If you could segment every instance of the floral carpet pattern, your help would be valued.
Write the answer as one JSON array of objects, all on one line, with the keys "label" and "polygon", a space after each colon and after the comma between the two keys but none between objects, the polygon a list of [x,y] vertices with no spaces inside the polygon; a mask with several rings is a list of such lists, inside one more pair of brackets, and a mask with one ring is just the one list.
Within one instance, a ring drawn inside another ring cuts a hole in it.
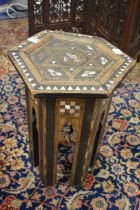
[{"label": "floral carpet pattern", "polygon": [[[59,148],[58,162],[57,166],[58,170],[58,183],[53,187],[45,187],[41,182],[38,168],[31,166],[29,156],[26,109],[25,96],[25,86],[14,68],[8,60],[6,56],[2,54],[0,58],[0,210],[27,210],[25,209],[50,210],[65,209],[72,210],[76,209],[81,210],[140,210],[140,80],[139,76],[140,66],[136,66],[136,74],[133,73],[129,75],[115,92],[113,98],[106,126],[105,134],[95,166],[89,172],[84,183],[76,187],[69,187],[69,176],[73,151],[73,145],[63,146],[62,144]],[[23,33],[22,38],[26,36],[26,32]],[[17,36],[16,44],[19,41]]]}]

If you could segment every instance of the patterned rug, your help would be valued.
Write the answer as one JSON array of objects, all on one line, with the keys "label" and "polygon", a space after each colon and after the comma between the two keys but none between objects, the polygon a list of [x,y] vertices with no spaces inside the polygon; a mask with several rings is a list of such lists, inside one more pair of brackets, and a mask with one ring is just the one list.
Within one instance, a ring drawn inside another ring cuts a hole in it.
[{"label": "patterned rug", "polygon": [[[140,79],[139,75],[140,69],[140,64],[136,68],[125,80],[115,92],[109,114],[103,141],[95,166],[88,174],[84,183],[74,188],[69,187],[69,176],[73,150],[73,146],[60,146],[59,151],[57,168],[58,170],[58,183],[53,187],[45,187],[40,180],[38,168],[32,167],[29,160],[29,154],[27,128],[26,108],[25,101],[25,90],[24,85],[13,67],[4,54],[8,48],[17,44],[27,36],[27,21],[20,20],[11,22],[7,21],[0,26],[0,40],[2,52],[0,58],[0,147],[0,210],[26,210],[24,209],[50,210],[65,209],[72,210],[76,209],[81,210],[132,210],[136,210],[140,209],[140,150]],[[10,33],[12,37],[8,35]]]},{"label": "patterned rug", "polygon": [[27,19],[19,19],[17,20],[10,20],[0,21],[0,53],[3,52],[5,52],[10,48],[19,44],[19,43],[27,38],[28,30],[28,23]]}]

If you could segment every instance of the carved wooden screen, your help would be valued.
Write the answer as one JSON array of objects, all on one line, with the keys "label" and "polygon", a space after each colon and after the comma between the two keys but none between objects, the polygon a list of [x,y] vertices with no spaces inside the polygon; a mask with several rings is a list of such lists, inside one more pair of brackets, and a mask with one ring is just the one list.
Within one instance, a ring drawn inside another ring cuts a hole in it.
[{"label": "carved wooden screen", "polygon": [[130,3],[133,1],[129,0],[120,0],[122,1],[116,0],[89,0],[89,15],[87,27],[87,32],[92,34],[95,32],[101,35],[110,40],[113,40],[114,43],[120,44],[122,40],[122,35],[124,32],[127,20],[129,13],[129,9]]},{"label": "carved wooden screen", "polygon": [[86,18],[86,28],[85,30],[87,34],[92,34],[90,35],[96,34],[103,37],[113,43],[127,53],[134,57],[139,53],[140,49],[140,0],[89,0],[88,5],[87,12],[88,10],[88,18]]},{"label": "carved wooden screen", "polygon": [[58,29],[58,30],[62,29],[66,31],[74,31],[79,30],[77,31],[82,31],[82,28],[84,20],[84,0],[34,0],[30,0],[28,1],[29,9],[29,34],[32,35],[39,31],[45,29],[43,28],[52,29]]},{"label": "carved wooden screen", "polygon": [[30,36],[44,29],[55,29],[67,31],[78,32],[87,34],[96,35],[103,37],[127,53],[136,58],[140,53],[140,0],[28,0],[29,10],[29,34]]}]

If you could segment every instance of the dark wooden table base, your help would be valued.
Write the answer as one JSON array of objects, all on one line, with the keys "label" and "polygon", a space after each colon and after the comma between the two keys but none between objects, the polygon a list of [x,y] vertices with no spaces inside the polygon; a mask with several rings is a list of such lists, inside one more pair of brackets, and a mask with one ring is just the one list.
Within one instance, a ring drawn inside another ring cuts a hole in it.
[{"label": "dark wooden table base", "polygon": [[[64,140],[67,141],[73,141],[75,145],[75,151],[73,155],[72,169],[71,174],[71,185],[77,185],[82,183],[87,172],[89,167],[93,167],[97,152],[101,143],[101,141],[110,105],[111,98],[91,98],[93,99],[85,98],[54,98],[56,97],[48,98],[32,98],[28,89],[26,89],[26,95],[28,115],[29,136],[30,140],[30,153],[31,161],[34,166],[39,166],[41,177],[45,185],[55,185],[56,181],[57,168],[56,170],[58,148],[57,147],[60,141]],[[72,126],[73,130],[72,134],[63,134],[62,129],[67,124]]]}]

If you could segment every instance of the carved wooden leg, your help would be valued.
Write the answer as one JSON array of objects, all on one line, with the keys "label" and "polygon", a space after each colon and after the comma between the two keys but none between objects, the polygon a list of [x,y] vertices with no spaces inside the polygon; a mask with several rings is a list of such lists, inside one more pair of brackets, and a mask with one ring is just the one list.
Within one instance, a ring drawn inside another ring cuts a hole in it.
[{"label": "carved wooden leg", "polygon": [[29,143],[31,161],[34,166],[38,166],[39,164],[40,175],[42,180],[45,185],[54,185],[56,181],[56,173],[57,151],[57,145],[55,135],[55,99],[38,98],[36,99],[31,97],[30,93],[29,92],[27,88],[26,90],[27,111],[28,119]]},{"label": "carved wooden leg", "polygon": [[102,102],[101,110],[100,113],[100,117],[99,122],[98,129],[96,133],[95,142],[93,146],[92,154],[90,162],[90,167],[93,168],[94,166],[95,161],[100,147],[102,140],[103,136],[106,123],[108,115],[109,109],[110,109],[110,105],[112,100],[112,96],[111,95],[109,99],[104,99]]},{"label": "carved wooden leg", "polygon": [[32,134],[33,145],[34,157],[34,165],[37,166],[39,165],[39,150],[38,135],[37,122],[37,118],[35,109],[36,108],[32,107],[32,113],[31,111],[32,115],[32,132],[31,130]]},{"label": "carved wooden leg", "polygon": [[40,176],[43,181],[43,160],[44,162],[43,155],[43,146],[44,148],[43,141],[43,117],[42,104],[42,100],[44,99],[40,98],[38,99],[34,99],[34,106],[36,107],[37,123],[38,139],[38,154],[39,164],[38,164],[39,166]]},{"label": "carved wooden leg", "polygon": [[[47,97],[46,102],[44,101],[44,107],[42,108],[45,108],[45,103],[46,103],[46,116],[43,115],[43,123],[46,119],[46,121],[45,125],[43,124],[44,129],[43,130],[44,139],[43,141],[45,142],[44,149],[44,154],[43,158],[46,158],[45,164],[46,164],[45,168],[44,175],[45,180],[43,181],[47,184],[45,185],[54,185],[56,182],[57,164],[57,141],[55,135],[55,115],[56,103],[56,99],[54,98],[48,98]],[[44,112],[45,114],[45,109]],[[44,119],[45,117],[45,120]]]},{"label": "carved wooden leg", "polygon": [[45,185],[54,185],[56,182],[56,175],[57,169],[56,171],[57,153],[57,148],[56,150],[57,145],[55,135],[55,99],[47,98],[49,99],[44,98],[40,98],[36,100],[35,101],[37,105],[37,112],[38,120],[37,125],[38,129],[39,149],[39,163],[40,175],[42,180]]},{"label": "carved wooden leg", "polygon": [[86,168],[86,159],[87,151],[89,146],[88,143],[90,140],[91,130],[90,132],[92,119],[94,104],[95,104],[95,100],[93,99],[86,99],[85,101],[85,105],[83,119],[82,123],[80,139],[75,146],[75,152],[73,157],[73,161],[71,177],[71,185],[77,185],[81,183],[82,182],[83,172],[84,168]]},{"label": "carved wooden leg", "polygon": [[102,99],[96,99],[95,102],[93,111],[91,124],[90,126],[90,130],[88,138],[88,143],[86,151],[85,160],[84,166],[83,167],[83,171],[81,179],[81,182],[83,182],[85,177],[88,172],[89,166],[90,166],[90,162],[92,154],[93,145],[95,145],[96,137],[96,135],[100,121],[101,113]]},{"label": "carved wooden leg", "polygon": [[36,148],[35,145],[36,143],[34,142],[37,142],[37,137],[36,132],[37,134],[36,125],[35,113],[33,113],[32,107],[32,103],[30,94],[27,88],[26,89],[26,100],[27,110],[28,126],[29,143],[30,158],[31,162],[33,165],[37,165],[36,150],[35,152]]}]

